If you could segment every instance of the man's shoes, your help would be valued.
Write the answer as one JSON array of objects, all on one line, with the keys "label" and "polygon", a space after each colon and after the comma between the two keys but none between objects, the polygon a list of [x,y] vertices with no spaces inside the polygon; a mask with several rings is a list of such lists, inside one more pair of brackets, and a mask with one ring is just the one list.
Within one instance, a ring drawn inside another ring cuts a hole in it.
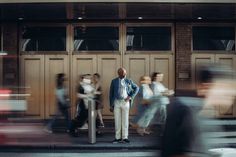
[{"label": "man's shoes", "polygon": [[122,141],[122,139],[116,139],[111,142],[114,144],[121,143]]},{"label": "man's shoes", "polygon": [[123,143],[129,143],[131,142],[127,139],[123,139],[123,141],[122,139]]},{"label": "man's shoes", "polygon": [[113,144],[122,143],[129,143],[131,142],[127,139],[122,139],[124,140],[120,139],[116,139],[112,141]]}]

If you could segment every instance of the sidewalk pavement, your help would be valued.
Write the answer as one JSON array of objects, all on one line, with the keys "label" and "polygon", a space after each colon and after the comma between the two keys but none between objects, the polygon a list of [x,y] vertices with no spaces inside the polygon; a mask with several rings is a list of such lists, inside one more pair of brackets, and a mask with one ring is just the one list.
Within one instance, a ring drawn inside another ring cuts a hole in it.
[{"label": "sidewalk pavement", "polygon": [[[30,151],[34,150],[36,151],[45,150],[49,151],[51,150],[64,151],[68,150],[79,151],[87,150],[91,151],[114,150],[155,150],[160,149],[161,135],[160,137],[158,126],[154,126],[152,129],[154,134],[143,136],[141,136],[136,133],[135,129],[131,128],[129,130],[129,137],[130,143],[123,143],[113,144],[112,142],[114,139],[114,126],[108,123],[105,128],[101,129],[102,134],[98,135],[97,134],[96,143],[91,145],[88,141],[88,130],[83,130],[79,132],[78,137],[73,137],[66,133],[65,128],[58,126],[60,127],[55,128],[55,133],[48,133],[44,131],[45,123],[33,123],[29,122],[25,123],[19,122],[17,123],[8,123],[0,124],[0,151]],[[224,130],[219,131],[215,130],[209,130],[206,135],[207,141],[214,148],[218,148],[231,147],[236,148],[236,120],[211,120],[202,125],[208,125],[223,126]]]},{"label": "sidewalk pavement", "polygon": [[4,134],[3,131],[5,130],[0,127],[0,132],[3,135],[1,139],[0,150],[5,150],[3,151],[18,149],[28,150],[37,149],[37,150],[42,149],[56,149],[61,150],[59,149],[90,150],[105,150],[109,149],[112,150],[123,149],[127,149],[131,150],[133,149],[138,150],[151,149],[158,149],[160,145],[160,136],[155,133],[156,129],[152,135],[141,136],[136,133],[134,129],[130,129],[129,139],[131,143],[121,143],[113,144],[114,136],[113,129],[109,128],[101,129],[101,134],[97,135],[96,142],[95,144],[90,144],[88,141],[88,130],[82,130],[78,132],[78,137],[74,137],[65,132],[60,131],[55,133],[48,133],[43,130],[44,126],[39,124],[32,124],[26,123],[28,124],[23,124],[12,126],[11,125],[12,129],[8,129]]}]

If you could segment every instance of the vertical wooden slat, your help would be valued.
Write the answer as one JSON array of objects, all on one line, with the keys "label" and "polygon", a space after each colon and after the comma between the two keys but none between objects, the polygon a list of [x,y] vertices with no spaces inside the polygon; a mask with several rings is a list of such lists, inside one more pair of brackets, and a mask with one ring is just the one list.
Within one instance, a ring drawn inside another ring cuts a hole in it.
[{"label": "vertical wooden slat", "polygon": [[[45,55],[45,106],[46,112],[45,110],[46,118],[48,118],[53,115],[54,115],[57,109],[55,93],[56,87],[56,75],[59,73],[65,73],[66,77],[69,78],[68,71],[69,73],[68,56],[69,55]],[[69,79],[67,79],[66,83],[67,89],[69,86]]]},{"label": "vertical wooden slat", "polygon": [[164,78],[163,83],[166,87],[170,89],[174,89],[174,75],[175,73],[173,59],[173,55],[169,54],[167,55],[158,54],[160,55],[150,55],[150,71],[151,73],[156,72],[162,72],[164,74]]},{"label": "vertical wooden slat", "polygon": [[111,80],[117,77],[117,70],[121,65],[121,59],[120,55],[98,55],[98,72],[101,76],[102,86],[103,92],[103,96],[102,94],[104,108],[103,113],[104,117],[109,117],[113,114],[109,111],[109,92],[110,88]]},{"label": "vertical wooden slat", "polygon": [[77,88],[79,84],[79,79],[80,75],[85,74],[92,74],[97,72],[97,64],[96,55],[73,55],[72,62],[73,67],[72,68],[71,73],[72,71],[71,78],[71,83],[72,99],[71,104],[72,102],[72,116],[74,116],[76,107],[76,102],[77,98],[76,94],[77,92]]},{"label": "vertical wooden slat", "polygon": [[22,58],[20,63],[21,67],[20,73],[21,75],[20,79],[21,85],[23,87],[29,88],[28,92],[32,95],[31,96],[27,98],[27,110],[26,114],[34,118],[38,118],[42,119],[46,118],[44,116],[45,111],[44,108],[44,56],[42,55],[24,55],[20,57]]}]

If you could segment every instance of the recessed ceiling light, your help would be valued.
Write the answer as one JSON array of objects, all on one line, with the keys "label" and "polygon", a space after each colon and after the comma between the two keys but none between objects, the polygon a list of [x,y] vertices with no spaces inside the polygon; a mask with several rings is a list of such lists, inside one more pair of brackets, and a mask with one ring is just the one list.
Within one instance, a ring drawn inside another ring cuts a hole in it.
[{"label": "recessed ceiling light", "polygon": [[201,17],[197,17],[198,20],[201,20],[203,18]]},{"label": "recessed ceiling light", "polygon": [[81,17],[76,18],[80,20],[84,18]]},{"label": "recessed ceiling light", "polygon": [[23,17],[19,17],[18,20],[23,20],[24,18]]},{"label": "recessed ceiling light", "polygon": [[140,20],[144,18],[142,17],[138,17],[139,20],[140,18]]}]

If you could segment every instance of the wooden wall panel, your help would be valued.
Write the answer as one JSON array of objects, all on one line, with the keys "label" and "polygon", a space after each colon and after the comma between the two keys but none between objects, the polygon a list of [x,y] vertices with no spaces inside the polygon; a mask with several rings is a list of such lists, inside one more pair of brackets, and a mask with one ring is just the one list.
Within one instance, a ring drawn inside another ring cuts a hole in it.
[{"label": "wooden wall panel", "polygon": [[71,82],[71,92],[72,102],[71,100],[72,106],[72,116],[76,115],[75,114],[77,98],[76,94],[80,79],[79,80],[80,75],[87,74],[92,74],[96,72],[97,72],[97,66],[96,55],[73,55],[72,61],[72,65]]},{"label": "wooden wall panel", "polygon": [[[215,61],[215,55],[213,54],[192,54],[192,63],[191,61],[192,65],[192,89],[196,89],[197,87],[198,82],[199,84],[198,80],[198,76],[197,71],[199,70],[200,66],[211,63],[214,63]],[[215,108],[209,107],[211,108],[204,109],[201,113],[206,116],[215,117],[217,113],[217,109]]]},{"label": "wooden wall panel", "polygon": [[36,55],[32,56],[21,56],[21,86],[25,87],[29,87],[29,92],[32,96],[27,97],[27,110],[26,114],[35,118],[38,118],[43,119],[44,117],[44,57],[41,55]]},{"label": "wooden wall panel", "polygon": [[214,63],[215,61],[215,55],[213,54],[193,54],[192,57],[192,85],[193,89],[195,89],[198,82],[197,79],[198,75],[197,77],[197,72],[199,67],[205,64]]},{"label": "wooden wall panel", "polygon": [[[72,112],[74,117],[76,102],[76,91],[79,81],[79,76],[82,74],[93,74],[97,72],[101,74],[103,93],[104,113],[104,117],[112,118],[110,117],[113,115],[109,110],[109,93],[111,80],[117,77],[117,69],[122,66],[126,68],[127,72],[127,77],[131,78],[138,86],[140,77],[144,75],[150,75],[150,72],[159,71],[159,70],[165,74],[165,85],[169,87],[173,86],[174,82],[173,77],[174,70],[172,69],[173,61],[172,55],[152,55],[148,54],[144,55],[136,54],[131,54],[123,56],[123,63],[122,65],[121,55],[113,54],[105,55],[107,54],[99,54],[91,55],[86,54],[82,55],[72,55],[70,60],[68,55],[39,55],[42,59],[38,65],[32,67],[36,67],[40,65],[40,69],[33,69],[35,70],[25,69],[28,75],[32,75],[28,73],[30,73],[46,81],[41,85],[42,91],[37,93],[42,97],[37,100],[43,108],[42,112],[40,116],[44,118],[49,118],[54,114],[56,110],[55,93],[55,86],[56,74],[63,72],[67,74],[68,80],[68,85],[70,93],[72,100],[71,102],[72,106]],[[133,107],[131,111],[131,115],[135,115],[135,107]],[[40,76],[33,73],[40,72]],[[34,60],[38,60],[36,54]],[[32,65],[32,63],[27,63],[30,65]],[[24,64],[22,64],[23,69],[24,68]],[[35,112],[30,110],[33,114]],[[70,67],[70,63],[72,63]],[[137,103],[135,100],[135,104]]]},{"label": "wooden wall panel", "polygon": [[103,111],[103,113],[104,117],[108,117],[112,115],[113,115],[109,110],[109,92],[110,88],[111,80],[117,77],[118,76],[117,73],[118,68],[121,66],[121,60],[119,55],[98,55],[98,72],[101,76],[102,85],[103,93],[103,97],[102,95],[104,108]]},{"label": "wooden wall panel", "polygon": [[[224,54],[216,54],[215,61],[217,63],[231,67],[233,69],[235,69],[235,57],[234,55]],[[219,104],[218,115],[221,116],[233,116],[234,112],[233,110],[235,105],[236,104],[226,105],[228,106],[224,105],[224,106]]]},{"label": "wooden wall panel", "polygon": [[[66,55],[46,55],[45,58],[45,104],[46,110],[45,115],[46,113],[46,118],[48,118],[56,113],[57,109],[56,99],[55,95],[56,85],[56,75],[59,73],[65,73],[67,78],[70,78],[69,77],[68,60],[68,56]],[[64,83],[66,83],[68,89],[69,81],[69,79]]]},{"label": "wooden wall panel", "polygon": [[[230,54],[193,54],[192,57],[192,75],[193,79],[192,79],[194,87],[195,89],[196,87],[198,82],[197,81],[197,75],[198,67],[203,64],[210,63],[217,63],[231,67],[234,69],[235,69],[236,63],[235,56]],[[235,117],[236,113],[235,105],[236,103],[235,103],[230,105],[227,105],[227,106],[219,104],[215,109],[215,116],[218,117],[224,118],[231,117]],[[208,115],[209,113],[207,112],[204,114]]]},{"label": "wooden wall panel", "polygon": [[126,68],[127,72],[127,76],[132,79],[135,83],[139,84],[140,77],[144,75],[149,75],[150,71],[149,56],[150,55],[145,55],[131,54],[133,55],[129,54],[131,55],[125,55],[124,62],[124,67]]},{"label": "wooden wall panel", "polygon": [[225,54],[216,54],[215,58],[215,62],[217,63],[221,63],[220,64],[228,66],[235,70],[236,68],[236,60],[235,55],[231,55],[227,54],[229,55]]},{"label": "wooden wall panel", "polygon": [[173,65],[174,65],[173,60],[173,56],[171,55],[151,55],[150,58],[150,65],[151,65],[150,69],[151,75],[154,72],[162,72],[164,74],[164,78],[163,83],[166,87],[170,89],[174,89],[174,77],[175,71]]},{"label": "wooden wall panel", "polygon": [[[131,79],[139,86],[141,86],[140,85],[139,81],[141,76],[145,75],[149,76],[150,72],[150,68],[149,57],[148,53],[147,55],[129,54],[124,56],[124,67],[126,68],[127,72],[127,76]],[[134,102],[133,106],[130,112],[130,115],[135,115],[136,111],[136,106],[139,102],[138,103],[136,98],[134,101]]]}]

